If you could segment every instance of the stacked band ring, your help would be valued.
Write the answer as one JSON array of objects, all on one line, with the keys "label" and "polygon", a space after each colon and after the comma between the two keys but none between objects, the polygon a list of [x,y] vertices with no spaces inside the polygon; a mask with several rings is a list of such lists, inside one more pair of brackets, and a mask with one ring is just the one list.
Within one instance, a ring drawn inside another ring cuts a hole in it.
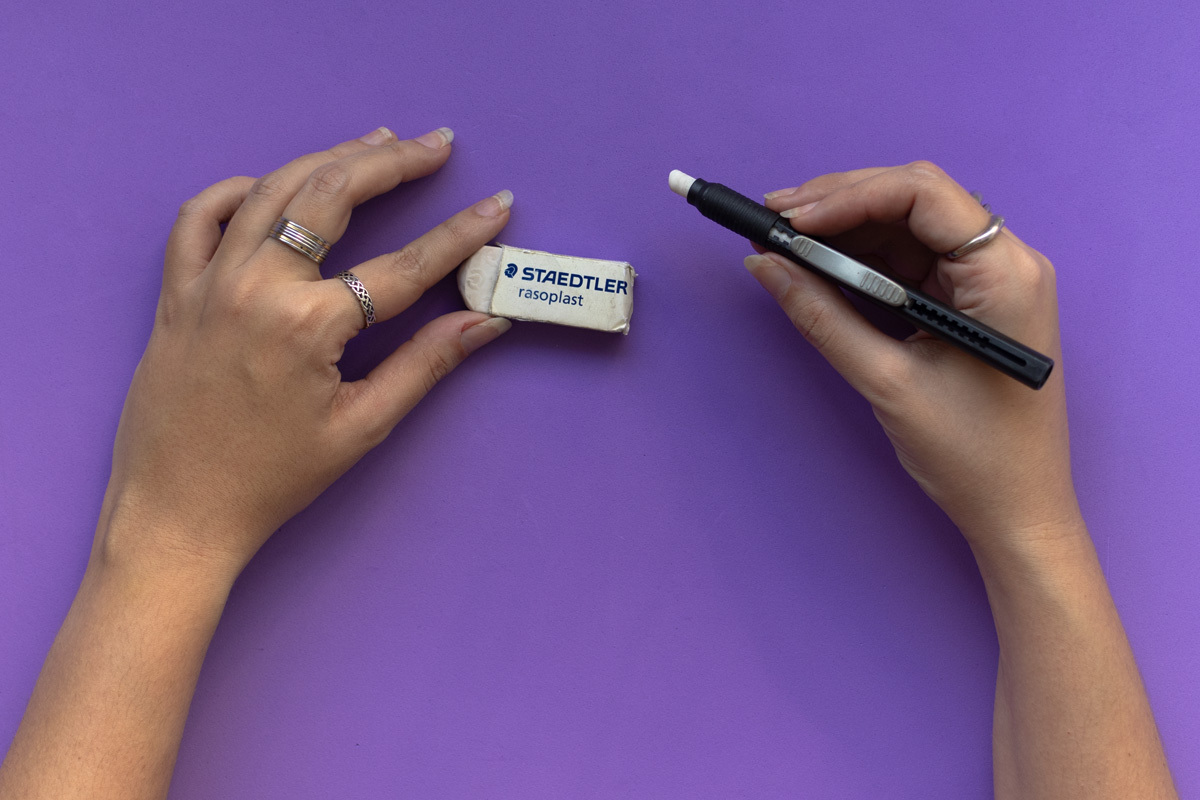
[{"label": "stacked band ring", "polygon": [[269,236],[290,247],[310,259],[318,265],[322,264],[330,251],[330,246],[329,242],[317,234],[290,220],[280,217],[273,225],[269,232]]}]

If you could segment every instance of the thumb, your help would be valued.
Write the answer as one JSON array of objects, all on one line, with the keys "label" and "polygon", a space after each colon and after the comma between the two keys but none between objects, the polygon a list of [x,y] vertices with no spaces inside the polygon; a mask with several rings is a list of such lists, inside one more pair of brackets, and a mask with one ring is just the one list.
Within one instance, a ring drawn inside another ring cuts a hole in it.
[{"label": "thumb", "polygon": [[466,359],[468,355],[497,338],[513,326],[509,320],[473,312],[463,311],[444,315],[427,324],[377,366],[362,380],[342,385],[344,422],[353,430],[372,432],[375,443],[382,440],[401,419],[442,379]]},{"label": "thumb", "polygon": [[880,331],[861,315],[834,284],[774,253],[746,257],[745,267],[777,301],[799,331],[853,387],[873,403],[897,384],[908,361],[903,345]]}]

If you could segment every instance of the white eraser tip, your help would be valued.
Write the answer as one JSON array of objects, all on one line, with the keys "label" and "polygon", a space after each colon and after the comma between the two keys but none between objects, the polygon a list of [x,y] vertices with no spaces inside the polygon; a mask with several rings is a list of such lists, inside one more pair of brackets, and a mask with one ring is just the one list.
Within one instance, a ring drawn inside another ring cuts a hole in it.
[{"label": "white eraser tip", "polygon": [[669,175],[669,185],[671,190],[683,197],[686,198],[691,187],[695,179],[679,170],[672,170]]}]

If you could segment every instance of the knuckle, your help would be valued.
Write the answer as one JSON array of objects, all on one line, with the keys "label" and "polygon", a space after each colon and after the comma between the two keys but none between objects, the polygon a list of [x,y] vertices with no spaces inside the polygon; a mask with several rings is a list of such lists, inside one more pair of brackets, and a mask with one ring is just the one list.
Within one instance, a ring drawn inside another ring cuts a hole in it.
[{"label": "knuckle", "polygon": [[302,292],[294,296],[288,297],[286,301],[278,306],[277,314],[284,329],[293,332],[309,332],[321,328],[327,316],[327,308],[322,299],[309,292]]},{"label": "knuckle", "polygon": [[156,310],[156,325],[160,325],[164,327],[169,327],[173,325],[180,315],[180,303],[175,293],[164,290],[160,297]]},{"label": "knuckle", "polygon": [[383,443],[390,434],[394,427],[394,423],[377,420],[362,426],[358,434],[360,438],[360,449],[371,450]]},{"label": "knuckle", "polygon": [[257,179],[251,187],[250,196],[258,200],[269,201],[274,201],[284,198],[287,187],[282,175],[277,172],[271,172]]},{"label": "knuckle", "polygon": [[401,155],[410,153],[413,144],[410,140],[394,139],[378,147],[394,154]]},{"label": "knuckle", "polygon": [[1034,258],[1044,273],[1048,275],[1052,280],[1057,275],[1055,269],[1050,259],[1040,252],[1036,250],[1031,249],[1031,253]]},{"label": "knuckle", "polygon": [[[427,148],[417,145],[410,141],[400,140],[394,140],[377,147],[388,154],[392,162],[390,169],[398,176],[400,182],[408,181],[411,171],[411,166],[414,162],[414,147],[419,151],[428,152]],[[420,153],[415,157],[420,159]]]},{"label": "knuckle", "polygon": [[457,255],[461,250],[465,249],[473,237],[474,232],[472,222],[455,216],[439,224],[427,234],[421,246],[423,251],[419,254],[423,271],[430,269],[433,264],[453,260],[458,264],[467,254]]},{"label": "knuckle", "polygon": [[442,226],[440,242],[450,247],[454,247],[471,238],[478,225],[479,218],[469,219],[457,215],[445,221]]},{"label": "knuckle", "polygon": [[338,199],[346,193],[352,183],[352,176],[349,169],[343,164],[339,162],[332,162],[319,167],[311,173],[308,183],[311,190],[317,195],[332,199]]},{"label": "knuckle", "polygon": [[878,403],[903,397],[913,386],[915,382],[912,367],[907,359],[891,358],[881,360],[873,366],[870,377],[871,381],[872,403]]},{"label": "knuckle", "polygon": [[424,356],[426,369],[422,373],[422,379],[426,393],[432,390],[435,385],[449,374],[457,364],[443,349],[431,348],[424,351]]},{"label": "knuckle", "polygon": [[1013,279],[1017,285],[1026,296],[1032,297],[1037,296],[1044,292],[1047,285],[1050,274],[1037,259],[1029,257],[1019,259],[1013,267],[1012,273]]},{"label": "knuckle", "polygon": [[227,279],[217,283],[215,290],[216,307],[222,315],[234,319],[242,319],[256,314],[261,294],[256,284],[250,281],[242,279]]},{"label": "knuckle", "polygon": [[927,160],[917,160],[906,165],[905,169],[915,180],[928,181],[941,180],[946,178],[947,174],[938,166],[932,162]]},{"label": "knuckle", "polygon": [[789,315],[795,326],[805,339],[819,351],[824,351],[830,342],[831,334],[830,326],[826,324],[829,309],[823,301],[817,298],[807,297],[800,297],[793,302],[790,307]]},{"label": "knuckle", "polygon": [[268,339],[287,344],[292,351],[311,349],[312,344],[326,338],[335,315],[326,298],[319,292],[311,291],[310,285],[299,291],[281,292],[276,288],[258,281],[247,279],[231,279],[220,282],[214,293],[213,301],[207,311],[219,324],[236,329],[250,329],[266,333]]},{"label": "knuckle", "polygon": [[178,211],[178,217],[186,219],[200,217],[205,215],[208,206],[202,194],[190,198],[181,204]]},{"label": "knuckle", "polygon": [[1022,304],[1034,304],[1055,292],[1055,278],[1053,270],[1048,261],[1035,251],[1025,247],[1021,247],[1011,254],[1003,258],[1003,269],[998,269],[991,273],[994,277],[994,284],[1002,293],[1014,302]]},{"label": "knuckle", "polygon": [[367,147],[357,140],[340,143],[326,150],[323,155],[329,160],[336,160],[353,154]]},{"label": "knuckle", "polygon": [[424,279],[426,259],[412,244],[392,253],[387,257],[386,266],[391,282],[399,288],[414,291],[419,294],[425,291],[425,283]]},{"label": "knuckle", "polygon": [[387,255],[387,267],[389,271],[407,276],[421,271],[423,259],[411,244]]}]

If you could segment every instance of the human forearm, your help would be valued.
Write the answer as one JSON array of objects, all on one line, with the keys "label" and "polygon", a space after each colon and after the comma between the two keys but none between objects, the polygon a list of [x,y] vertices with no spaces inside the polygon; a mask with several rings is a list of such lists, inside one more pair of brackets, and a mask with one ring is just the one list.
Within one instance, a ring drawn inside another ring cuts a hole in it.
[{"label": "human forearm", "polygon": [[0,798],[154,798],[166,796],[187,713],[204,656],[222,611],[231,580],[227,575],[174,563],[140,564],[105,552],[103,529],[75,600],[45,662],[24,717],[0,772]]},{"label": "human forearm", "polygon": [[183,205],[167,243],[163,287],[151,338],[134,376],[117,431],[112,474],[87,575],[49,655],[0,776],[0,800],[18,797],[159,797],[165,794],[201,663],[233,580],[267,538],[377,444],[444,375],[510,327],[510,322],[467,310],[433,319],[359,381],[343,382],[337,366],[347,344],[363,327],[395,317],[506,225],[513,196],[505,190],[473,204],[407,245],[357,265],[351,275],[321,280],[319,257],[271,232],[279,220],[333,246],[345,231],[353,207],[404,182],[433,173],[449,158],[454,133],[445,127],[406,141],[381,127],[356,140],[296,159],[262,178],[235,177],[211,186]]},{"label": "human forearm", "polygon": [[1177,798],[1133,655],[1084,524],[1079,520],[1015,534],[1005,531],[969,537],[986,586],[1000,646],[994,726],[995,789],[997,798]]},{"label": "human forearm", "polygon": [[900,280],[940,297],[952,306],[1054,358],[1058,365],[1042,389],[1033,392],[922,332],[898,342],[876,330],[829,284],[774,253],[747,259],[747,267],[781,304],[797,327],[870,402],[906,470],[957,523],[972,546],[987,587],[1001,647],[995,728],[996,788],[1000,798],[1169,798],[1175,796],[1144,689],[1077,505],[1072,481],[1064,377],[1055,294],[1056,274],[1049,260],[1007,229],[961,257],[948,255],[990,226],[988,209],[935,165],[919,161],[900,168],[872,168],[828,175],[766,195],[769,207],[787,216],[799,232],[822,237],[851,254],[886,264]]}]

